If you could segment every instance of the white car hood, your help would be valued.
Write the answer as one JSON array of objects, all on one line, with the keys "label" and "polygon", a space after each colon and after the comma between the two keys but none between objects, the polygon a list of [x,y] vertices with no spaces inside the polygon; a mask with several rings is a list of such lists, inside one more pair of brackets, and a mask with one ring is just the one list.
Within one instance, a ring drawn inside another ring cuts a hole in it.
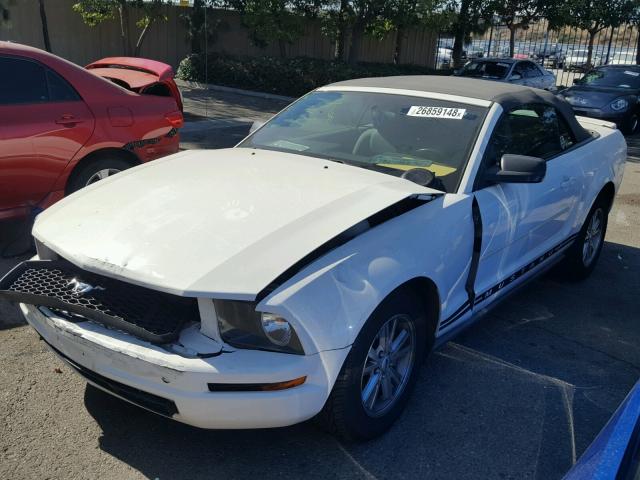
[{"label": "white car hood", "polygon": [[240,299],[252,299],[273,280],[303,257],[337,235],[380,210],[413,194],[438,193],[399,178],[360,168],[295,154],[238,148],[210,151],[205,150],[184,152],[131,169],[86,188],[61,201],[40,215],[34,226],[34,236],[47,247],[83,269],[178,295]]}]

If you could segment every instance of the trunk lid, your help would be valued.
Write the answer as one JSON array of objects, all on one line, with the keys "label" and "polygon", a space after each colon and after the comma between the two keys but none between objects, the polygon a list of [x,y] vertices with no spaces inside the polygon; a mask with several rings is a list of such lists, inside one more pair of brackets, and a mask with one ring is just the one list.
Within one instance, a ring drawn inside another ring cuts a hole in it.
[{"label": "trunk lid", "polygon": [[170,65],[154,60],[132,57],[107,57],[89,64],[85,68],[94,74],[111,81],[127,89],[137,93],[164,96],[171,96],[175,99],[179,109],[183,111],[182,99],[178,88],[174,80],[174,72]]}]

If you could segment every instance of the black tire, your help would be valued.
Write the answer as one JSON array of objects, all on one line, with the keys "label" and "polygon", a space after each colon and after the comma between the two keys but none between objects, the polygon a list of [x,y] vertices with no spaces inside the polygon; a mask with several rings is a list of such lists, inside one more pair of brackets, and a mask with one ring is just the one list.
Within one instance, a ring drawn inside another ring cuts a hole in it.
[{"label": "black tire", "polygon": [[[565,277],[571,280],[578,281],[587,278],[595,268],[603,246],[608,222],[609,204],[601,195],[596,200],[589,213],[575,241],[568,251],[563,261],[560,266]],[[599,216],[601,220],[600,226],[599,239],[593,250],[592,254],[585,258],[585,243],[589,234],[590,227],[595,216]]]},{"label": "black tire", "polygon": [[80,169],[74,174],[69,182],[67,190],[68,193],[72,193],[83,188],[92,182],[92,180],[99,172],[107,170],[115,172],[116,171],[120,172],[129,168],[132,166],[129,162],[116,156],[105,156],[103,157],[97,158],[80,167]]},{"label": "black tire", "polygon": [[[416,381],[419,368],[425,357],[425,351],[432,349],[427,334],[427,321],[422,303],[409,289],[396,291],[385,299],[372,314],[356,339],[349,354],[346,359],[331,393],[323,409],[316,418],[317,423],[326,430],[348,441],[362,441],[374,438],[387,431],[402,413]],[[400,317],[413,325],[414,338],[411,368],[407,371],[404,384],[398,391],[390,405],[377,416],[373,416],[366,410],[362,400],[363,374],[370,347],[385,324],[391,320]]]},{"label": "black tire", "polygon": [[624,135],[631,135],[637,131],[639,122],[639,118],[637,113],[633,113],[624,120],[621,125],[621,130]]}]

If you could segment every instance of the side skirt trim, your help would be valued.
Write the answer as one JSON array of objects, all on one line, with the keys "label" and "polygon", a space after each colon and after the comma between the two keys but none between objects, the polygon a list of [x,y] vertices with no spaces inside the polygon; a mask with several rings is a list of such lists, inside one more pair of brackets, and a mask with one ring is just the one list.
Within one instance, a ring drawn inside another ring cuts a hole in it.
[{"label": "side skirt trim", "polygon": [[501,281],[496,284],[475,297],[472,305],[468,300],[453,314],[445,320],[441,322],[439,330],[449,326],[474,307],[485,301],[530,271],[548,260],[553,256],[571,244],[577,238],[578,233],[572,235],[559,244],[549,250]]}]

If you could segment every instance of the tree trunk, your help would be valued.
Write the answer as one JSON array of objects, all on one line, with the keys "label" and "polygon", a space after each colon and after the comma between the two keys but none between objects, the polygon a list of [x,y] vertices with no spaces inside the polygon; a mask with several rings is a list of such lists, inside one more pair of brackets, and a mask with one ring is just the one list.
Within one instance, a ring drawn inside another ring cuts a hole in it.
[{"label": "tree trunk", "polygon": [[121,33],[122,47],[123,51],[123,55],[130,56],[130,51],[131,49],[129,41],[129,13],[128,6],[123,2],[118,6],[120,21]]},{"label": "tree trunk", "polygon": [[402,52],[402,46],[407,34],[406,30],[403,26],[399,26],[396,33],[396,39],[395,43],[394,56],[393,60],[394,64],[399,64]]},{"label": "tree trunk", "polygon": [[364,33],[364,25],[359,21],[357,21],[353,28],[352,32],[352,36],[351,45],[349,50],[348,61],[349,64],[353,64],[357,63],[360,58],[360,53],[361,45]]},{"label": "tree trunk", "polygon": [[338,24],[338,33],[336,53],[336,58],[342,61],[346,61],[345,55],[346,53],[346,47],[349,36],[348,25],[346,18],[348,14],[348,0],[341,0]]},{"label": "tree trunk", "polygon": [[515,37],[517,29],[518,28],[514,24],[508,25],[508,27],[510,32],[509,45],[509,55],[512,59],[513,58],[515,51]]},{"label": "tree trunk", "polygon": [[636,64],[639,64],[640,66],[640,33],[637,38],[636,49]]},{"label": "tree trunk", "polygon": [[453,28],[454,30],[454,43],[452,57],[453,68],[460,68],[462,65],[462,55],[464,43],[467,31],[467,19],[470,6],[470,0],[462,0],[460,4],[460,9],[456,23]]},{"label": "tree trunk", "polygon": [[50,41],[47,18],[44,4],[44,0],[39,0],[39,8],[42,27],[43,37],[45,48],[47,52],[52,52]]},{"label": "tree trunk", "polygon": [[154,21],[151,21],[145,26],[139,36],[135,47],[134,54],[135,57],[139,57],[141,52],[141,48],[147,33],[151,26],[153,22]]},{"label": "tree trunk", "polygon": [[592,58],[594,42],[597,31],[589,31],[588,52],[586,63],[585,67],[587,70],[591,68],[592,62]]}]

